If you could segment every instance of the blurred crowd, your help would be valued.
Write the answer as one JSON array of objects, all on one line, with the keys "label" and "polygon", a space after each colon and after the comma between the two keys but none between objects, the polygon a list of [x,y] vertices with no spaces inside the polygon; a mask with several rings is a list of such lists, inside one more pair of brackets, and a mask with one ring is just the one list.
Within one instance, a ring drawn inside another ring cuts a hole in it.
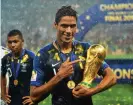
[{"label": "blurred crowd", "polygon": [[108,50],[108,54],[118,55],[123,54],[132,54],[133,50],[133,42],[132,44],[133,36],[133,29],[132,31],[133,24],[111,24],[113,25],[109,24],[98,24],[98,25],[93,28],[93,29],[88,32],[84,39],[84,41],[89,41],[91,38],[91,43],[100,43],[106,46],[107,50]]}]

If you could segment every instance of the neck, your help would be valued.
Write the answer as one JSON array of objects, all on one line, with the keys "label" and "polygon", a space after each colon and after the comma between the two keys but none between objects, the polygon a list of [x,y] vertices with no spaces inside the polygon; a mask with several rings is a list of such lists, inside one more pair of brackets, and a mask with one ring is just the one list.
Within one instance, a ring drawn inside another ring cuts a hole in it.
[{"label": "neck", "polygon": [[16,59],[18,59],[20,57],[22,50],[18,51],[20,52],[12,53],[13,54],[13,58]]},{"label": "neck", "polygon": [[58,46],[60,51],[64,53],[70,53],[72,50],[72,43],[66,43],[57,41],[57,46]]}]

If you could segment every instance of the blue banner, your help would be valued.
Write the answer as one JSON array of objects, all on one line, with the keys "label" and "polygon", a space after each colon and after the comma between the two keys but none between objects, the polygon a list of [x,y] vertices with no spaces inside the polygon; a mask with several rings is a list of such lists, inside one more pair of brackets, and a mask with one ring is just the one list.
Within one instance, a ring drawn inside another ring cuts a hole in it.
[{"label": "blue banner", "polygon": [[117,23],[122,24],[129,24],[133,23],[133,0],[104,0],[106,1],[101,4],[97,4],[93,6],[87,10],[82,14],[78,17],[78,29],[76,34],[75,37],[76,40],[83,40],[84,37],[89,30],[94,26],[99,23],[102,23],[107,24],[105,23],[114,24],[119,24]]},{"label": "blue banner", "polygon": [[[117,78],[117,82],[120,83],[126,83],[131,84],[129,83],[133,84],[133,59],[116,59],[118,60],[113,59],[111,60],[107,60],[105,61],[109,64]],[[98,83],[101,79],[101,77],[97,77],[95,81],[98,81]]]}]

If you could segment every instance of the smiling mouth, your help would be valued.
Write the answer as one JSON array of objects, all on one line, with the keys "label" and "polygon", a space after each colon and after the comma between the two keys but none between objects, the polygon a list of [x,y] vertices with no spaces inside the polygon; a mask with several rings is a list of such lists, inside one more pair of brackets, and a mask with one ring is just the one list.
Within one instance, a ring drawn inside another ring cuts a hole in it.
[{"label": "smiling mouth", "polygon": [[65,38],[70,39],[73,37],[69,35],[70,36],[65,36]]},{"label": "smiling mouth", "polygon": [[71,37],[67,37],[64,39],[69,40],[71,39]]}]

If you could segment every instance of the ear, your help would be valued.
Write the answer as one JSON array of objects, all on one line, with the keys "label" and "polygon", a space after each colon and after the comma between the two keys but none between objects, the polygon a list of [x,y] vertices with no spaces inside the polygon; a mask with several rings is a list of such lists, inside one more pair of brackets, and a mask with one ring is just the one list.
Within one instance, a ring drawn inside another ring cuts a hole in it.
[{"label": "ear", "polygon": [[23,44],[24,43],[24,39],[22,39]]},{"label": "ear", "polygon": [[22,41],[22,46],[24,46],[24,38]]},{"label": "ear", "polygon": [[57,24],[58,23],[54,22],[53,26],[56,30],[57,28]]}]

